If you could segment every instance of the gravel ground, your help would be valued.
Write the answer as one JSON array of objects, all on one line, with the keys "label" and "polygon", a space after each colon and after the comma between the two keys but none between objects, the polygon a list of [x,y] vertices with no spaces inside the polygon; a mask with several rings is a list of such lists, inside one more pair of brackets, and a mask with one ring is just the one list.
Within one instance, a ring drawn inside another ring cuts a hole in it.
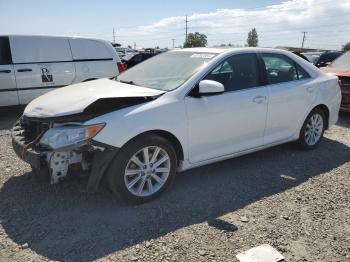
[{"label": "gravel ground", "polygon": [[192,170],[178,175],[173,187],[160,198],[150,203],[137,206],[130,206],[101,189],[99,193],[92,195],[85,193],[86,179],[74,177],[56,186],[34,182],[28,165],[18,159],[12,151],[9,132],[11,123],[18,113],[6,113],[7,117],[0,115],[0,261],[46,261],[50,260],[69,261],[235,261],[235,255],[241,251],[266,243],[276,248],[290,261],[350,261],[350,114],[341,114],[340,122],[325,133],[326,137],[317,150],[307,152],[299,151],[292,145],[284,145],[245,156]]}]

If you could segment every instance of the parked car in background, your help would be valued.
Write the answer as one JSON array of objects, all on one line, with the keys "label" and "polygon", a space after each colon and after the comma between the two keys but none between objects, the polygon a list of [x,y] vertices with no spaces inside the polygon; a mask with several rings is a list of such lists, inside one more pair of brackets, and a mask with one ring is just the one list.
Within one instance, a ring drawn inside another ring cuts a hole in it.
[{"label": "parked car in background", "polygon": [[123,63],[125,63],[126,68],[128,69],[150,58],[158,54],[159,53],[143,52],[138,52],[140,53],[136,53],[128,54],[121,58]]},{"label": "parked car in background", "polygon": [[88,189],[96,189],[103,176],[113,192],[133,201],[144,202],[159,196],[173,181],[176,172],[215,162],[295,140],[305,150],[315,149],[319,144],[326,129],[337,122],[341,96],[337,77],[324,74],[308,62],[289,52],[281,50],[254,48],[229,49],[190,48],[171,51],[154,57],[126,71],[115,81],[104,79],[74,85],[50,92],[32,101],[26,108],[23,115],[12,131],[14,149],[19,157],[31,164],[35,175],[50,178],[52,183],[56,183],[66,176],[71,165],[80,164],[84,170],[90,170]]},{"label": "parked car in background", "polygon": [[132,49],[127,47],[114,47],[120,57],[120,58],[124,57],[124,56],[129,54],[133,54],[137,53],[137,50]]},{"label": "parked car in background", "polygon": [[342,55],[332,62],[328,67],[322,68],[324,72],[338,76],[342,95],[341,110],[350,112],[350,52],[347,52]]},{"label": "parked car in background", "polygon": [[324,67],[328,66],[331,62],[341,55],[342,55],[342,52],[338,51],[328,51],[326,52],[308,52],[300,53],[303,55],[312,63],[317,67]]},{"label": "parked car in background", "polygon": [[110,43],[103,40],[74,37],[41,36],[19,35],[10,35],[8,36],[0,36],[0,106],[10,106],[27,104],[35,98],[51,90],[72,84],[102,78],[114,78],[125,69],[118,55]]}]

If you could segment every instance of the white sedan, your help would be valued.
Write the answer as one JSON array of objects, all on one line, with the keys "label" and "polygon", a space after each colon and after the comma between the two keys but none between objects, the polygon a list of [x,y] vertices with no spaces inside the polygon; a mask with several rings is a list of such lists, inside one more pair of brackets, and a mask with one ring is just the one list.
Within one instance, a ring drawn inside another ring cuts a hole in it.
[{"label": "white sedan", "polygon": [[320,142],[325,129],[337,122],[341,98],[340,88],[336,77],[324,74],[311,64],[287,51],[261,48],[221,49],[198,48],[176,50],[159,55],[140,64],[120,75],[117,81],[104,79],[68,86],[41,96],[28,105],[13,130],[13,147],[20,157],[31,164],[35,175],[39,177],[51,177],[51,183],[57,183],[66,176],[71,167],[77,165],[89,173],[88,190],[96,191],[101,178],[106,178],[112,191],[129,200],[140,202],[148,201],[160,195],[172,182],[177,172],[241,155],[295,140],[303,149],[314,149]]}]

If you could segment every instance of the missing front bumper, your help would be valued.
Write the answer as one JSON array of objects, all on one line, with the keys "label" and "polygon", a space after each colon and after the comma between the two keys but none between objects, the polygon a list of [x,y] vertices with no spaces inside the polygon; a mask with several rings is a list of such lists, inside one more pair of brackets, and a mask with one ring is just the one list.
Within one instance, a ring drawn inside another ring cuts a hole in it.
[{"label": "missing front bumper", "polygon": [[58,152],[60,151],[39,150],[34,147],[30,147],[29,148],[20,132],[12,132],[12,142],[13,148],[18,157],[24,161],[30,164],[33,169],[49,172],[48,175],[51,179],[51,184],[57,183],[66,176],[70,167],[74,164],[80,164],[83,171],[89,171],[89,177],[87,185],[87,191],[93,193],[97,191],[101,180],[108,168],[110,163],[119,151],[119,148],[111,147],[91,140],[88,145],[86,145],[66,151]]}]

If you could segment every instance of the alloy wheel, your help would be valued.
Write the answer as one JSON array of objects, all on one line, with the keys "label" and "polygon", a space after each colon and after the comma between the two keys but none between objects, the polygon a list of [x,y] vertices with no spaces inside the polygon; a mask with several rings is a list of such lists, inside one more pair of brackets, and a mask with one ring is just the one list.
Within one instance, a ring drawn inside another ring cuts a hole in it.
[{"label": "alloy wheel", "polygon": [[149,146],[143,148],[137,152],[131,157],[126,166],[124,174],[124,180],[126,187],[130,193],[136,196],[141,197],[149,196],[154,194],[160,190],[166,182],[169,176],[171,168],[170,167],[171,164],[169,155],[164,149],[158,146]]},{"label": "alloy wheel", "polygon": [[313,146],[318,143],[322,135],[323,129],[323,125],[324,125],[322,116],[321,115],[316,113],[317,114],[313,114],[309,119],[306,125],[305,132],[305,141],[307,145],[312,146]]}]

